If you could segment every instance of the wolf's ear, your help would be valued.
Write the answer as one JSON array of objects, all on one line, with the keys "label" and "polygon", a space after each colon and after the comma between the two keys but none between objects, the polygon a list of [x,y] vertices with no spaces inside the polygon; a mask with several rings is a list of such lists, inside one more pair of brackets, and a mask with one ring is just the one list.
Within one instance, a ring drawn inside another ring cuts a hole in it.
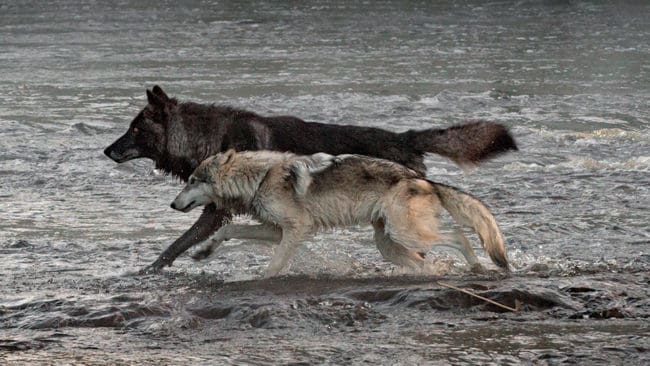
[{"label": "wolf's ear", "polygon": [[155,84],[152,90],[153,94],[154,94],[162,99],[162,100],[169,101],[170,99],[167,95],[162,89],[162,88]]},{"label": "wolf's ear", "polygon": [[218,159],[218,165],[223,168],[228,168],[233,164],[236,153],[235,149],[230,149],[220,155]]},{"label": "wolf's ear", "polygon": [[160,97],[149,90],[147,88],[146,93],[149,105],[156,107],[163,108],[165,105],[166,100]]}]

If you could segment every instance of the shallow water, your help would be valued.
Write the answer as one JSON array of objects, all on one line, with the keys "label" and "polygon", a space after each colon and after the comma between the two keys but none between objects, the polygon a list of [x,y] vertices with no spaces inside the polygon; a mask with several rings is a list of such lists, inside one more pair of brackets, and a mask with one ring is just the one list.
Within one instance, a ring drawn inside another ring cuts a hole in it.
[{"label": "shallow water", "polygon": [[[544,364],[641,364],[649,362],[650,212],[650,29],[646,4],[553,3],[537,4],[430,2],[312,3],[239,2],[230,5],[201,2],[99,3],[87,5],[63,1],[0,3],[0,256],[0,359],[11,364],[219,363]],[[393,130],[446,126],[476,117],[507,123],[522,150],[494,160],[467,174],[434,155],[427,160],[430,179],[459,187],[482,199],[492,209],[502,229],[515,272],[509,277],[471,274],[453,252],[431,251],[431,273],[406,274],[381,260],[367,227],[321,233],[302,247],[285,277],[259,281],[272,249],[253,243],[230,242],[210,261],[195,263],[184,255],[161,275],[136,275],[196,219],[198,212],[183,215],[168,208],[181,183],[154,170],[150,161],[141,160],[117,165],[101,154],[104,148],[122,133],[145,102],[144,89],[157,84],[179,99],[229,104],[267,114],[292,114],[311,121],[378,126]],[[440,279],[510,305],[521,301],[522,311],[512,314],[437,284]]]}]

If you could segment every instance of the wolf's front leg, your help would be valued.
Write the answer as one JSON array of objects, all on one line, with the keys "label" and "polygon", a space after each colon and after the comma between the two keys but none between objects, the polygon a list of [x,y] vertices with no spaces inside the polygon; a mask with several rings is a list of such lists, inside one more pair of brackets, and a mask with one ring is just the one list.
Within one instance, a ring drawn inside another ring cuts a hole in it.
[{"label": "wolf's front leg", "polygon": [[306,233],[303,231],[291,230],[283,229],[281,242],[276,249],[270,263],[265,272],[264,278],[267,278],[275,276],[285,267],[293,255],[297,247],[304,238]]},{"label": "wolf's front leg", "polygon": [[230,221],[232,216],[226,209],[217,209],[214,204],[208,204],[195,224],[173,243],[160,255],[156,261],[140,271],[141,274],[158,273],[164,266],[171,266],[174,260],[180,255],[192,246],[199,243],[209,237],[223,225]]},{"label": "wolf's front leg", "polygon": [[276,242],[280,241],[283,233],[279,227],[265,224],[257,225],[228,224],[219,229],[211,238],[207,240],[197,252],[192,255],[192,259],[199,260],[204,259],[211,255],[223,242],[232,239],[241,239],[262,240]]}]

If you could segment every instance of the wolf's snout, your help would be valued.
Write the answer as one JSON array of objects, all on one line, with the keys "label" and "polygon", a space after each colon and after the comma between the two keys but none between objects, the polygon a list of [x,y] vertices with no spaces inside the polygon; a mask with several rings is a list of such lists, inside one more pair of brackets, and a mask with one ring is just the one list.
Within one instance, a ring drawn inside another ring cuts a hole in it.
[{"label": "wolf's snout", "polygon": [[104,154],[108,157],[114,161],[119,163],[120,157],[118,154],[117,155],[113,149],[113,146],[111,145],[104,150]]},{"label": "wolf's snout", "polygon": [[120,163],[124,161],[124,155],[116,151],[115,144],[113,144],[109,146],[104,150],[104,154],[112,160],[118,163]]},{"label": "wolf's snout", "polygon": [[194,208],[196,207],[196,200],[193,200],[187,204],[183,202],[185,200],[183,199],[177,198],[172,202],[170,206],[172,209],[184,212],[188,212]]},{"label": "wolf's snout", "polygon": [[121,163],[130,160],[139,158],[144,156],[141,149],[135,141],[133,133],[129,131],[119,138],[104,150],[104,154],[117,163]]}]

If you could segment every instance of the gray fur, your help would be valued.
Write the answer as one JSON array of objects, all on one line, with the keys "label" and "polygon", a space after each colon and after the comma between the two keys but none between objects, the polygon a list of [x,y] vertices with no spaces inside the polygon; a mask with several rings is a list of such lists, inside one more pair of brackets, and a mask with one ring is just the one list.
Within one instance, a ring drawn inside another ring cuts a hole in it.
[{"label": "gray fur", "polygon": [[480,201],[453,188],[422,179],[419,173],[394,162],[358,155],[332,156],[325,154],[306,156],[267,151],[237,152],[230,150],[206,159],[193,173],[189,183],[172,204],[175,209],[188,211],[195,207],[187,202],[212,202],[219,208],[227,209],[234,213],[251,215],[263,224],[248,234],[241,226],[227,225],[221,228],[195,257],[202,258],[210,254],[221,242],[230,238],[258,238],[279,241],[279,245],[266,272],[267,277],[277,275],[287,264],[296,248],[303,239],[321,229],[371,223],[375,230],[375,241],[382,256],[393,263],[413,268],[423,268],[424,254],[434,245],[445,245],[459,250],[470,264],[478,264],[477,259],[467,239],[459,232],[456,242],[444,242],[437,230],[437,217],[441,207],[447,209],[458,223],[472,228],[478,233],[484,246],[494,263],[507,270],[508,264],[502,237],[494,217]]}]

